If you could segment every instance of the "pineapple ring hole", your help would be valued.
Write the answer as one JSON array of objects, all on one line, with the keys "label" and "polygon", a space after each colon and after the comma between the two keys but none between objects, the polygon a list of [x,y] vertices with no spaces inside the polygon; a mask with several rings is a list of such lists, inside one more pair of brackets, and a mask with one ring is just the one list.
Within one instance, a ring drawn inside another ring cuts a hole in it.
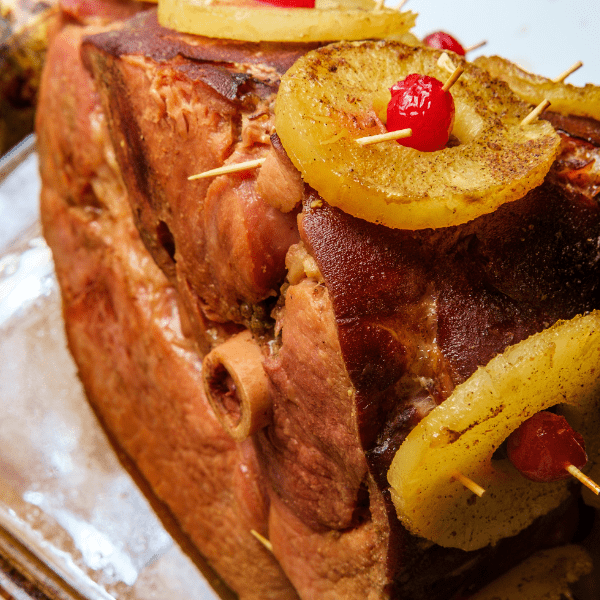
[{"label": "pineapple ring hole", "polygon": [[472,142],[480,136],[485,126],[484,121],[479,114],[468,105],[464,104],[459,104],[456,108],[455,119],[452,131],[452,135],[462,144],[467,144]]}]

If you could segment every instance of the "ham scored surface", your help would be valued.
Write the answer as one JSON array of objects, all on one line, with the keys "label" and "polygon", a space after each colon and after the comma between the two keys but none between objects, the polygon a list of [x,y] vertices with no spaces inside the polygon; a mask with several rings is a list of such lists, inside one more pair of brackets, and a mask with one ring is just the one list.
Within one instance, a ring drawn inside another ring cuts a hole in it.
[{"label": "ham scored surface", "polygon": [[[63,296],[68,339],[89,398],[104,424],[170,510],[190,539],[242,599],[376,599],[445,600],[461,597],[539,548],[570,541],[576,522],[576,498],[537,521],[518,536],[473,553],[435,547],[409,534],[397,521],[387,488],[386,471],[397,448],[416,423],[492,356],[551,323],[600,306],[599,276],[600,240],[598,123],[550,115],[563,132],[563,151],[543,185],[522,199],[461,227],[417,232],[393,230],[361,221],[327,205],[297,178],[273,133],[273,103],[281,75],[309,46],[225,42],[178,34],[160,27],[152,10],[102,30],[70,24],[56,37],[48,57],[38,117],[44,231],[53,250]],[[213,415],[202,386],[201,359],[211,349],[245,328],[251,331],[263,352],[273,410],[270,424],[241,443],[232,442]],[[188,176],[220,165],[269,155],[264,170],[189,182]],[[250,534],[252,529],[271,539],[272,555]]]}]

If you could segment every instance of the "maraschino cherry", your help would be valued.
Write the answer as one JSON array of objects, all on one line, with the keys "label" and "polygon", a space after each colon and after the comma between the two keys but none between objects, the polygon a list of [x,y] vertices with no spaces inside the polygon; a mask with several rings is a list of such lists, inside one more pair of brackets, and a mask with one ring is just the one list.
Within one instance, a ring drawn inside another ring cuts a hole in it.
[{"label": "maraschino cherry", "polygon": [[536,482],[549,482],[570,478],[570,474],[566,469],[570,464],[580,469],[586,464],[587,460],[584,441],[581,435],[572,429],[564,417],[547,411],[540,411],[526,421],[507,438],[507,450],[508,458],[521,473],[526,478]]},{"label": "maraschino cherry", "polygon": [[397,141],[402,145],[422,151],[434,151],[443,149],[447,143],[454,123],[455,108],[453,98],[449,91],[443,89],[444,85],[439,80],[426,75],[410,74],[403,80],[399,81],[390,88],[392,96],[387,108],[387,131],[395,131],[408,128],[412,129],[412,136]]},{"label": "maraschino cherry", "polygon": [[464,56],[466,52],[462,45],[451,35],[442,31],[437,31],[426,36],[423,41],[426,45],[433,48],[452,51],[459,55]]}]

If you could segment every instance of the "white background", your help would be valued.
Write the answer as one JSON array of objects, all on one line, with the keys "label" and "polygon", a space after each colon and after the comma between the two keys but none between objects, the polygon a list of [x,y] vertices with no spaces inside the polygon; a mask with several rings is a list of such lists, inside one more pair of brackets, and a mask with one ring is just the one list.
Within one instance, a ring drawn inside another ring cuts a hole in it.
[{"label": "white background", "polygon": [[[408,0],[403,7],[419,14],[414,32],[419,38],[436,30],[443,30],[454,35],[465,46],[473,45],[482,40],[487,40],[486,46],[469,54],[471,60],[480,54],[489,55],[498,54],[515,62],[524,68],[549,78],[555,78],[580,59],[585,65],[566,80],[575,85],[583,85],[588,82],[600,85],[600,0]],[[394,0],[389,0],[388,4],[393,7],[399,3]]]}]

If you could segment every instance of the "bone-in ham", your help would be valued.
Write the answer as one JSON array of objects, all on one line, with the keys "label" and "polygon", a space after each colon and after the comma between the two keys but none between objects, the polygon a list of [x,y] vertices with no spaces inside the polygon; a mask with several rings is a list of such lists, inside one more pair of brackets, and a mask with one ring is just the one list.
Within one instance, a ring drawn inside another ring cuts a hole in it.
[{"label": "bone-in ham", "polygon": [[[463,226],[419,232],[392,230],[356,219],[330,207],[300,180],[270,140],[273,133],[272,104],[281,74],[310,46],[299,44],[254,44],[219,41],[178,34],[158,26],[153,10],[102,31],[71,23],[53,41],[43,82],[37,126],[40,152],[44,232],[53,251],[62,292],[68,340],[89,398],[104,425],[178,521],[183,531],[242,600],[403,598],[445,600],[469,593],[541,547],[569,542],[573,533],[575,500],[567,502],[517,536],[470,554],[429,544],[408,533],[396,519],[385,477],[395,450],[411,428],[479,366],[511,344],[562,319],[600,306],[598,250],[600,224],[595,171],[582,187],[579,151],[600,160],[597,142],[569,135],[570,119],[564,120],[564,151],[543,185],[522,199]],[[269,399],[268,419],[239,443],[220,426],[205,396],[201,372],[201,357],[243,331],[262,349]],[[188,176],[224,163],[272,155],[276,169],[190,182]],[[272,201],[281,175],[286,198]],[[272,554],[252,535],[253,530],[271,542]]]}]

